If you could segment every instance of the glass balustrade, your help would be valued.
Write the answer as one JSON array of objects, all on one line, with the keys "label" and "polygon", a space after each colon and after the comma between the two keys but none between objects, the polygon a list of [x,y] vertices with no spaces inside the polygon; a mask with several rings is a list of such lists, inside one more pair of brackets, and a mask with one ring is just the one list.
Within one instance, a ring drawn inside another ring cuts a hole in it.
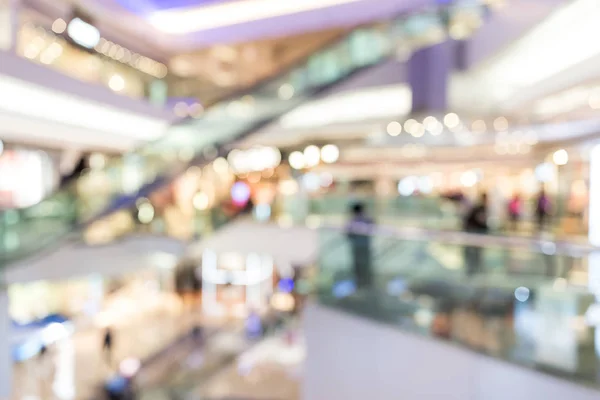
[{"label": "glass balustrade", "polygon": [[[283,205],[281,214],[288,215],[295,223],[304,223],[311,218],[315,218],[324,223],[342,223],[349,218],[351,206],[356,203],[362,203],[370,216],[383,225],[421,228],[439,230],[461,230],[463,217],[469,206],[470,202],[460,202],[433,195],[394,196],[356,195],[332,193],[323,193],[302,199],[297,196],[291,197],[282,196],[277,200]],[[522,216],[518,223],[511,222],[506,214],[506,210],[496,207],[490,211],[490,232],[494,234],[516,236],[528,236],[540,232],[534,213],[535,205],[533,200],[524,204]],[[575,217],[564,211],[559,210],[550,217],[547,225],[542,228],[545,232],[558,234],[565,232],[576,235],[572,239],[583,238],[586,233],[585,221],[579,224],[579,229],[564,229],[565,224],[571,223]]]},{"label": "glass balustrade", "polygon": [[467,234],[406,236],[392,231],[375,230],[368,234],[350,234],[340,230],[323,228],[320,232],[320,249],[316,287],[318,299],[322,304],[388,324],[413,333],[451,342],[477,352],[597,386],[600,369],[600,318],[596,277],[600,268],[598,253],[589,248],[544,241],[487,237]]},{"label": "glass balustrade", "polygon": [[[0,217],[0,247],[3,262],[36,252],[59,240],[78,226],[88,223],[119,208],[132,206],[138,198],[144,197],[182,173],[192,164],[205,164],[220,156],[225,156],[230,149],[231,142],[252,133],[262,126],[340,81],[365,68],[392,57],[399,43],[407,43],[419,37],[419,32],[438,41],[444,40],[447,36],[431,35],[432,23],[422,24],[414,22],[426,15],[437,22],[433,24],[441,32],[454,17],[462,17],[467,13],[481,15],[484,6],[473,7],[472,1],[457,2],[448,8],[433,8],[370,27],[358,28],[339,41],[315,53],[303,62],[277,77],[262,83],[246,92],[208,108],[201,119],[191,120],[172,126],[163,138],[147,144],[98,170],[86,174],[35,206],[3,213]],[[82,186],[92,187],[92,194],[83,199],[80,194]],[[432,44],[429,40],[413,45],[417,47]],[[101,184],[93,184],[97,180],[102,180]]]}]

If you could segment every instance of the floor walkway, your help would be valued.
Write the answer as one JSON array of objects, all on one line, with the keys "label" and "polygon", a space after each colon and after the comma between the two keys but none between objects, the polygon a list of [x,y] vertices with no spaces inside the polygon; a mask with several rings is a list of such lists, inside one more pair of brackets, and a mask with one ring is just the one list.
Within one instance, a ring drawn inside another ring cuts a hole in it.
[{"label": "floor walkway", "polygon": [[190,331],[192,326],[198,319],[194,313],[175,313],[163,311],[133,319],[114,327],[114,348],[110,362],[102,349],[103,330],[98,328],[81,329],[73,334],[70,338],[62,340],[50,347],[45,355],[14,365],[14,383],[12,400],[82,400],[97,399],[99,391],[105,381],[117,371],[119,363],[126,358],[144,360],[176,341],[178,337]]},{"label": "floor walkway", "polygon": [[301,329],[292,329],[281,332],[265,339],[248,350],[237,362],[213,377],[191,392],[187,399],[192,400],[208,399],[213,400],[237,399],[270,400],[274,399],[283,400],[299,400],[301,396],[301,389],[302,371],[306,354],[306,350]]}]

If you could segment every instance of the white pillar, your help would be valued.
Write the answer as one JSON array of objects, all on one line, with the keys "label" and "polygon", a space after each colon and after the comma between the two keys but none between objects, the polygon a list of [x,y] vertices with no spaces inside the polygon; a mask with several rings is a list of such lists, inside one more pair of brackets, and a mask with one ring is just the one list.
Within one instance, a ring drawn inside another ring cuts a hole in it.
[{"label": "white pillar", "polygon": [[0,0],[0,51],[8,51],[12,49],[14,40],[13,37],[13,22],[12,0]]},{"label": "white pillar", "polygon": [[599,246],[600,244],[600,165],[600,145],[596,145],[592,150],[590,156],[589,181],[589,190],[588,235],[589,241],[592,245]]},{"label": "white pillar", "polygon": [[6,399],[10,398],[13,378],[12,375],[12,360],[10,342],[10,328],[11,326],[9,314],[9,305],[7,288],[2,281],[0,283],[0,399]]}]

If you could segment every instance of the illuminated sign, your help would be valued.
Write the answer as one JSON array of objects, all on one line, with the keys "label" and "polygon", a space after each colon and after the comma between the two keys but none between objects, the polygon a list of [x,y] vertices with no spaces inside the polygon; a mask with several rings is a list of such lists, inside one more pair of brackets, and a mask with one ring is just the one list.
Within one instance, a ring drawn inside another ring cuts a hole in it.
[{"label": "illuminated sign", "polygon": [[83,47],[88,49],[92,49],[99,43],[100,39],[100,33],[98,29],[94,26],[78,17],[75,17],[68,23],[67,30],[68,37],[74,42],[79,45]]}]

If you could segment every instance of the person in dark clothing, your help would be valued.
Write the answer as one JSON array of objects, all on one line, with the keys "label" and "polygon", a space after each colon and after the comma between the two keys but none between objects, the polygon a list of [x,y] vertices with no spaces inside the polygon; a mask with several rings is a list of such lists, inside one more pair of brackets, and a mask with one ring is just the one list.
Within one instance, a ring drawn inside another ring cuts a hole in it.
[{"label": "person in dark clothing", "polygon": [[108,327],[107,327],[104,333],[103,340],[103,350],[108,363],[110,364],[112,361],[113,336],[112,328]]},{"label": "person in dark clothing", "polygon": [[551,208],[550,201],[543,187],[537,197],[535,213],[538,227],[538,230],[541,231],[545,228],[548,219],[550,215]]},{"label": "person in dark clothing", "polygon": [[83,172],[87,167],[87,163],[86,159],[84,156],[80,157],[77,163],[73,169],[69,174],[65,175],[61,178],[61,182],[60,185],[63,186],[68,184],[72,182],[80,176],[81,176]]},{"label": "person in dark clothing", "polygon": [[[465,232],[471,233],[482,234],[488,233],[489,229],[487,221],[488,217],[487,194],[483,193],[480,198],[479,202],[472,207],[466,214],[463,227]],[[464,258],[467,275],[471,276],[480,272],[481,268],[482,249],[478,246],[464,246]]]},{"label": "person in dark clothing", "polygon": [[464,229],[466,232],[483,234],[487,233],[489,229],[487,223],[488,213],[487,198],[487,194],[483,193],[480,198],[478,202],[468,211],[465,217],[464,224]]},{"label": "person in dark clothing", "polygon": [[366,214],[364,209],[364,205],[360,203],[356,203],[351,207],[352,217],[346,228],[347,235],[350,245],[352,254],[353,272],[357,288],[367,288],[371,286],[372,282],[371,257],[371,234],[374,223]]}]

